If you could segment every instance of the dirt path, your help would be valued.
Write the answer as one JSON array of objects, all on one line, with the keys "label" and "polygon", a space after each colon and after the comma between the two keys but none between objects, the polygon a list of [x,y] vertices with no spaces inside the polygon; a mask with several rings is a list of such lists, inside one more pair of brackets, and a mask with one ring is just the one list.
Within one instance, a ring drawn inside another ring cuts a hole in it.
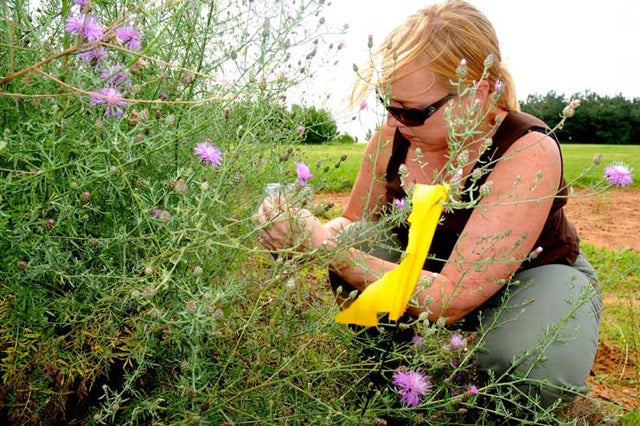
[{"label": "dirt path", "polygon": [[582,240],[598,247],[604,247],[614,250],[630,247],[640,254],[640,188],[629,188],[625,189],[612,190],[600,195],[590,196],[582,196],[578,192],[575,197],[570,199],[566,207],[567,215],[575,225]]}]

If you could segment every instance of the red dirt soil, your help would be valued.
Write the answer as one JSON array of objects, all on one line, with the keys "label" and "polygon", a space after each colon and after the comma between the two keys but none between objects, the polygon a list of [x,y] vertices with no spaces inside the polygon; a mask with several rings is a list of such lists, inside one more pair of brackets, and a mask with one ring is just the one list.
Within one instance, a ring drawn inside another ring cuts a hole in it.
[{"label": "red dirt soil", "polygon": [[[576,227],[582,242],[613,250],[631,249],[640,254],[640,188],[628,188],[616,190],[610,190],[603,194],[593,195],[583,192],[572,193],[565,209],[568,218]],[[610,403],[621,407],[626,411],[640,408],[638,397],[640,393],[640,385],[637,381],[640,376],[640,365],[635,365],[633,359],[638,360],[638,355],[626,354],[617,348],[601,343],[596,358],[588,383],[591,388],[590,396],[606,403]],[[346,205],[349,194],[345,193],[320,193],[315,197],[317,202],[322,203],[330,202],[340,209]],[[605,304],[620,303],[615,296],[605,299]],[[605,377],[614,377],[618,380],[610,380]]]}]

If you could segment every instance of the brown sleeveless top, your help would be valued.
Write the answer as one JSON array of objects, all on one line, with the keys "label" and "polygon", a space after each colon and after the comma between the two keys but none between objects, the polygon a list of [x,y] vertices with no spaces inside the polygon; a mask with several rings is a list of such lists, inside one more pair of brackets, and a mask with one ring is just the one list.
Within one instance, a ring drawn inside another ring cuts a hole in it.
[{"label": "brown sleeveless top", "polygon": [[[522,262],[519,271],[542,265],[555,263],[573,265],[579,253],[579,240],[574,225],[567,220],[563,210],[568,192],[562,174],[558,192],[541,233],[534,247],[542,247],[543,251],[534,259]],[[540,120],[523,112],[509,112],[497,129],[491,147],[484,152],[478,160],[473,170],[484,167],[487,171],[477,182],[475,188],[479,188],[486,180],[496,160],[502,157],[512,144],[526,133],[533,131],[548,133],[550,129]],[[440,272],[450,255],[472,212],[471,208],[443,212],[443,220],[437,227],[424,269],[435,272]],[[386,172],[386,201],[390,207],[394,199],[404,199],[407,195],[400,184],[399,167],[405,161],[410,142],[396,130],[391,155]],[[408,237],[408,223],[393,229],[405,248]],[[471,179],[466,179],[462,200],[469,202]],[[473,196],[477,199],[479,195],[475,189]],[[554,134],[550,134],[555,140],[559,144]]]}]

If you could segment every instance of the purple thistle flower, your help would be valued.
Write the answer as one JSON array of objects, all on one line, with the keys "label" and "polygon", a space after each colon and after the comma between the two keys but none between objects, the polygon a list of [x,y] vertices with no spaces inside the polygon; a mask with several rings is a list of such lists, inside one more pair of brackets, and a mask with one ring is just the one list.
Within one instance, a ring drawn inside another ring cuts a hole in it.
[{"label": "purple thistle flower", "polygon": [[405,208],[405,200],[403,197],[402,199],[394,198],[393,203],[393,204],[397,209],[402,210]]},{"label": "purple thistle flower", "polygon": [[302,134],[305,130],[305,127],[301,125],[298,125],[296,130],[298,134]]},{"label": "purple thistle flower", "polygon": [[340,41],[337,46],[337,50],[340,50],[344,48],[346,44],[345,43],[344,41]]},{"label": "purple thistle flower", "polygon": [[95,68],[99,63],[99,62],[106,59],[108,55],[107,50],[101,46],[97,46],[79,53],[77,55],[84,63],[93,65]]},{"label": "purple thistle flower", "polygon": [[162,209],[154,208],[156,209],[152,209],[151,213],[151,217],[154,218],[159,218],[162,213]]},{"label": "purple thistle flower", "polygon": [[133,27],[129,26],[124,26],[115,29],[115,33],[118,38],[128,49],[133,50],[140,50],[141,46],[140,40],[141,42],[142,35],[136,31]]},{"label": "purple thistle flower", "polygon": [[220,150],[214,145],[209,142],[205,141],[197,144],[194,150],[194,154],[198,155],[200,157],[201,161],[208,165],[210,164],[214,168],[221,165],[222,161],[222,155]]},{"label": "purple thistle flower", "polygon": [[103,27],[97,23],[97,18],[92,15],[81,15],[77,17],[69,16],[66,21],[65,30],[70,33],[80,35],[89,42],[95,42],[101,40],[104,35]]},{"label": "purple thistle flower", "polygon": [[604,176],[610,185],[624,187],[630,185],[633,181],[632,175],[632,171],[626,164],[619,162],[611,164],[604,169]]},{"label": "purple thistle flower", "polygon": [[451,337],[449,345],[450,348],[455,349],[466,347],[466,339],[463,338],[460,334],[456,333],[454,333]]},{"label": "purple thistle flower", "polygon": [[466,390],[469,395],[475,395],[478,393],[478,389],[476,385],[469,385]]},{"label": "purple thistle flower", "polygon": [[91,96],[91,105],[106,104],[105,116],[120,116],[124,113],[122,107],[126,107],[127,103],[122,98],[121,92],[111,86],[96,92],[89,92]]},{"label": "purple thistle flower", "polygon": [[393,374],[392,384],[399,387],[397,393],[400,395],[402,403],[407,407],[411,407],[419,405],[422,401],[422,397],[431,390],[431,384],[427,376],[425,376],[421,371],[398,371]]},{"label": "purple thistle flower", "polygon": [[84,7],[85,7],[87,2],[85,1],[87,0],[76,0],[74,4],[77,6]]},{"label": "purple thistle flower", "polygon": [[311,179],[313,176],[309,168],[306,163],[302,162],[296,162],[296,171],[298,179],[298,183],[303,186],[307,183],[307,181]]}]

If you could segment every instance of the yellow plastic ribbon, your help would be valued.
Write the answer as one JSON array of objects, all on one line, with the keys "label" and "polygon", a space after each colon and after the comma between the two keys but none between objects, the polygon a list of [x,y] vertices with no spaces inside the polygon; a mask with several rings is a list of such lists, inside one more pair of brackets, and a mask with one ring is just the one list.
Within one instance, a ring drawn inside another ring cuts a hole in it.
[{"label": "yellow plastic ribbon", "polygon": [[399,265],[392,270],[385,273],[381,278],[370,285],[344,310],[338,313],[335,318],[338,323],[353,324],[369,327],[378,325],[378,313],[389,313],[389,320],[397,321],[405,311],[413,293],[429,250],[443,207],[442,203],[446,200],[449,190],[449,185],[426,185],[416,184],[412,198],[412,211],[408,219],[410,225],[406,255]]}]

